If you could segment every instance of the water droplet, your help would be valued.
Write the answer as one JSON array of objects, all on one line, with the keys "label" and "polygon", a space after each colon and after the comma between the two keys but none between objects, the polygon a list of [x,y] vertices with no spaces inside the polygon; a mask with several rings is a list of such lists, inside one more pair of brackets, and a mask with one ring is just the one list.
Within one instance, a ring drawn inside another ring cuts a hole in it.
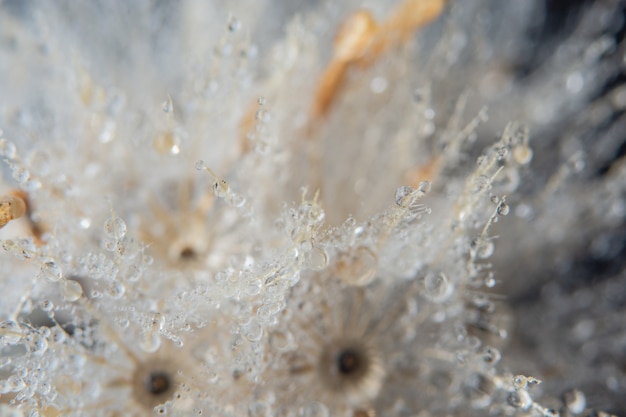
[{"label": "water droplet", "polygon": [[578,72],[575,72],[568,75],[566,81],[566,87],[569,92],[573,94],[579,93],[583,89],[584,85],[584,80],[582,75]]},{"label": "water droplet", "polygon": [[527,391],[521,390],[522,391],[511,392],[507,398],[507,402],[512,406],[518,409],[523,410],[528,410],[533,403],[532,399]]},{"label": "water droplet", "polygon": [[91,220],[88,218],[81,218],[79,223],[81,227],[81,228],[86,229],[90,228],[91,224]]},{"label": "water droplet", "polygon": [[18,182],[22,184],[26,182],[30,177],[30,173],[26,168],[17,166],[13,169],[13,178]]},{"label": "water droplet", "polygon": [[49,340],[53,343],[59,344],[64,342],[66,338],[66,332],[61,328],[57,326],[56,326],[51,329],[50,334]]},{"label": "water droplet", "polygon": [[578,390],[574,389],[569,391],[568,391],[563,394],[563,401],[568,410],[573,414],[577,414],[581,413],[585,410],[586,406],[586,399],[584,394]]},{"label": "water droplet", "polygon": [[510,212],[510,208],[508,204],[503,201],[501,201],[498,205],[496,209],[497,214],[501,216],[505,216]]},{"label": "water droplet", "polygon": [[154,408],[154,412],[158,415],[166,415],[167,413],[167,408],[163,405],[159,405]]},{"label": "water droplet", "polygon": [[161,338],[159,336],[156,332],[148,332],[144,334],[144,335],[140,344],[141,349],[148,353],[152,353],[156,351],[160,346],[161,342]]},{"label": "water droplet", "polygon": [[387,79],[383,77],[376,77],[371,80],[370,85],[370,89],[374,94],[378,94],[382,93],[387,89],[388,83]]},{"label": "water droplet", "polygon": [[0,322],[0,344],[13,345],[17,343],[21,340],[22,336],[22,330],[16,322],[12,320],[5,320]]},{"label": "water droplet", "polygon": [[48,312],[52,311],[54,308],[54,304],[51,300],[45,299],[40,302],[40,307],[43,311]]},{"label": "water droplet", "polygon": [[57,282],[63,278],[62,270],[53,259],[45,259],[41,266],[41,271],[44,277],[48,280],[52,282]]},{"label": "water droplet", "polygon": [[61,283],[61,293],[65,300],[71,302],[78,300],[82,295],[83,291],[81,285],[77,281],[71,280],[63,280]]},{"label": "water droplet", "polygon": [[196,160],[195,166],[194,164],[196,170],[201,171],[207,168],[206,167],[206,166],[204,162],[205,161],[199,160],[197,162]]},{"label": "water droplet", "polygon": [[483,351],[483,360],[488,364],[494,365],[498,363],[499,362],[501,358],[501,354],[498,349],[495,348],[487,345]]},{"label": "water droplet", "polygon": [[126,234],[127,228],[125,221],[121,218],[117,217],[112,217],[114,218],[107,219],[104,225],[104,231],[106,235],[110,237],[115,239],[119,239],[123,238]]},{"label": "water droplet", "polygon": [[263,334],[263,328],[256,320],[252,320],[243,327],[243,334],[245,338],[252,342],[258,341],[262,338]]},{"label": "water droplet", "polygon": [[308,262],[311,269],[318,271],[324,269],[328,264],[328,257],[326,253],[323,249],[317,247],[313,247],[307,254]]},{"label": "water droplet", "polygon": [[424,280],[425,295],[428,299],[434,302],[442,302],[448,299],[454,291],[453,287],[446,275],[443,273],[428,272]]},{"label": "water droplet", "polygon": [[521,146],[516,146],[513,150],[513,157],[516,162],[521,165],[526,165],[532,160],[533,156],[533,152],[531,148],[523,144],[519,145]]},{"label": "water droplet", "polygon": [[413,187],[407,186],[402,186],[398,188],[397,187],[395,194],[395,201],[397,205],[402,207],[406,206],[410,203],[409,199],[411,199],[410,197],[414,191]]},{"label": "water droplet", "polygon": [[260,106],[262,106],[266,105],[267,101],[267,99],[263,96],[259,96],[257,100],[257,104]]},{"label": "water droplet", "polygon": [[45,338],[38,334],[30,334],[27,339],[28,344],[30,352],[36,355],[40,355],[44,354],[48,347],[48,343]]},{"label": "water droplet", "polygon": [[481,238],[477,238],[473,243],[473,247],[477,257],[481,259],[486,259],[492,256],[495,250],[495,246],[492,240],[486,240]]},{"label": "water droplet", "polygon": [[546,417],[559,417],[560,415],[560,414],[557,410],[549,408],[547,408],[543,410],[543,416]]},{"label": "water droplet", "polygon": [[242,25],[240,20],[234,17],[232,17],[229,19],[228,26],[228,30],[231,32],[236,32],[240,30]]},{"label": "water droplet", "polygon": [[516,390],[518,390],[525,389],[527,385],[528,381],[526,377],[522,375],[516,375],[513,380],[513,384]]},{"label": "water droplet", "polygon": [[16,149],[15,145],[11,142],[5,139],[0,139],[0,155],[8,159],[14,159],[16,156]]},{"label": "water droplet", "polygon": [[365,286],[369,284],[376,278],[376,274],[378,270],[378,259],[375,253],[366,247],[361,246],[349,252],[340,254],[336,267],[336,271],[338,278],[349,285],[360,286]]}]

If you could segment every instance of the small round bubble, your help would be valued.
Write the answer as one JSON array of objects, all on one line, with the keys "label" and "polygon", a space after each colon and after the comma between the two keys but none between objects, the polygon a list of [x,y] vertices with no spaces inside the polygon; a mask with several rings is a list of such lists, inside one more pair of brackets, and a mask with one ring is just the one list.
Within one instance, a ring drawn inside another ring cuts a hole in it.
[{"label": "small round bubble", "polygon": [[81,285],[77,281],[71,280],[63,280],[61,284],[61,291],[62,295],[66,301],[72,302],[77,300],[81,297],[83,292]]}]

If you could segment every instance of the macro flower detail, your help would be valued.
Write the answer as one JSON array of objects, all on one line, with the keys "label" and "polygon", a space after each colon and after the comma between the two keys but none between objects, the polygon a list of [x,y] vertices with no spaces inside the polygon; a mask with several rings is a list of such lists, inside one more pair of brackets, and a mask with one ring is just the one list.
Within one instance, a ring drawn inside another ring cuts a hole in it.
[{"label": "macro flower detail", "polygon": [[626,411],[626,299],[624,229],[626,210],[624,31],[626,4],[621,0],[587,2],[467,0],[296,1],[218,2],[55,2],[34,4],[0,0],[0,265],[0,416],[25,417],[194,415],[268,417],[608,416]]}]

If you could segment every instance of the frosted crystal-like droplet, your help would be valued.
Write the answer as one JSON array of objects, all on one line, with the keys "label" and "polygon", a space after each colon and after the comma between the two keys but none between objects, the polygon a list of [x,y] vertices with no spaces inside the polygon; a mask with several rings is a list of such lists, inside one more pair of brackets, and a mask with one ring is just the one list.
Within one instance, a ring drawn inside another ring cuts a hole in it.
[{"label": "frosted crystal-like droplet", "polygon": [[228,26],[228,30],[231,32],[236,32],[240,30],[242,25],[240,20],[234,17],[232,17],[229,19]]},{"label": "frosted crystal-like droplet", "polygon": [[492,256],[495,250],[495,246],[492,240],[481,240],[476,243],[475,249],[477,257],[481,259],[486,259]]},{"label": "frosted crystal-like droplet", "polygon": [[40,302],[40,308],[45,312],[49,312],[53,310],[54,308],[54,304],[51,300],[45,299]]},{"label": "frosted crystal-like droplet", "polygon": [[575,389],[568,391],[563,394],[563,401],[566,407],[571,413],[576,414],[582,413],[586,407],[586,399],[584,394],[578,390]]},{"label": "frosted crystal-like droplet", "polygon": [[498,363],[499,362],[501,358],[501,354],[498,349],[495,348],[490,346],[486,346],[483,351],[483,360],[488,364],[494,365]]},{"label": "frosted crystal-like droplet", "polygon": [[116,217],[105,220],[104,231],[107,236],[112,238],[119,239],[123,238],[126,234],[127,228],[125,221],[122,218]]},{"label": "frosted crystal-like droplet", "polygon": [[514,377],[513,382],[514,388],[517,390],[525,389],[527,385],[528,381],[526,377],[522,375],[518,375]]},{"label": "frosted crystal-like droplet", "polygon": [[498,205],[496,209],[497,214],[501,216],[505,216],[510,212],[510,208],[508,204],[503,201],[501,201]]},{"label": "frosted crystal-like droplet", "polygon": [[48,280],[52,282],[56,282],[62,279],[63,277],[62,271],[55,261],[52,259],[47,259],[43,261],[41,267],[41,271],[44,277]]},{"label": "frosted crystal-like droplet", "polygon": [[0,155],[8,159],[14,159],[16,156],[16,149],[15,145],[11,142],[5,139],[0,139]]},{"label": "frosted crystal-like droplet", "polygon": [[152,353],[156,351],[160,346],[161,342],[161,338],[159,336],[156,332],[148,332],[144,334],[144,335],[142,340],[140,344],[141,349],[148,353]]},{"label": "frosted crystal-like droplet", "polygon": [[26,182],[30,177],[30,173],[26,168],[17,166],[13,170],[13,177],[18,183],[22,184]]},{"label": "frosted crystal-like droplet", "polygon": [[48,347],[48,343],[46,339],[42,336],[38,334],[31,334],[28,338],[28,343],[30,352],[36,355],[43,355]]},{"label": "frosted crystal-like droplet", "polygon": [[21,340],[22,336],[22,331],[19,326],[15,321],[11,320],[0,321],[0,345],[13,345],[17,343]]},{"label": "frosted crystal-like droplet", "polygon": [[253,342],[258,341],[262,338],[263,334],[263,328],[256,320],[252,320],[243,327],[243,334],[246,339]]},{"label": "frosted crystal-like droplet", "polygon": [[313,247],[308,253],[307,251],[307,257],[310,268],[314,270],[321,270],[328,266],[328,257],[326,253],[323,249],[317,247]]},{"label": "frosted crystal-like droplet", "polygon": [[407,205],[409,196],[414,192],[413,188],[409,186],[402,186],[398,188],[397,187],[395,194],[395,201],[397,205],[402,207],[403,206]]},{"label": "frosted crystal-like droplet", "polygon": [[365,286],[369,284],[375,279],[378,268],[378,259],[375,253],[367,247],[361,246],[348,253],[342,253],[339,257],[336,267],[337,277],[347,284],[357,286]]},{"label": "frosted crystal-like droplet", "polygon": [[77,281],[71,280],[63,280],[61,283],[61,293],[65,300],[71,302],[78,300],[82,295],[83,291],[81,285]]},{"label": "frosted crystal-like droplet", "polygon": [[533,401],[528,392],[524,390],[519,390],[521,391],[511,392],[508,397],[507,401],[510,405],[518,409],[523,410],[528,410],[533,403]]},{"label": "frosted crystal-like droplet", "polygon": [[453,287],[446,275],[442,273],[429,272],[424,279],[425,296],[431,301],[436,302],[442,302],[448,299],[454,291]]},{"label": "frosted crystal-like droplet", "polygon": [[53,343],[59,344],[64,342],[66,338],[66,334],[64,330],[57,326],[51,329],[50,333],[49,340]]}]

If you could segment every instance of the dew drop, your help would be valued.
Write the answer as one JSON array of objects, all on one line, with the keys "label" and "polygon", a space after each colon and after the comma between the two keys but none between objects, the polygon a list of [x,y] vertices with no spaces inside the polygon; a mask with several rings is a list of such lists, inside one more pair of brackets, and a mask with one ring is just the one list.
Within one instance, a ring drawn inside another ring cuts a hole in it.
[{"label": "dew drop", "polygon": [[576,414],[582,413],[586,407],[586,400],[585,395],[580,391],[575,389],[565,392],[563,395],[563,401],[566,407],[571,413]]},{"label": "dew drop", "polygon": [[104,231],[106,235],[112,238],[119,239],[123,238],[126,234],[127,228],[125,221],[121,218],[117,217],[114,217],[107,220],[104,225]]},{"label": "dew drop", "polygon": [[398,206],[402,207],[407,205],[409,199],[409,195],[410,197],[414,191],[413,187],[407,186],[402,186],[398,188],[397,187],[395,194],[395,201]]},{"label": "dew drop", "polygon": [[252,320],[244,326],[243,330],[243,334],[245,338],[252,342],[258,341],[262,338],[263,334],[263,328],[256,320]]},{"label": "dew drop", "polygon": [[22,332],[20,327],[15,321],[11,320],[0,321],[0,344],[13,345],[17,343],[21,340],[22,336]]},{"label": "dew drop", "polygon": [[140,344],[141,349],[148,353],[152,353],[156,351],[160,346],[161,340],[158,334],[154,332],[148,332],[144,334],[144,335],[142,340]]},{"label": "dew drop", "polygon": [[326,253],[323,249],[317,247],[313,247],[307,254],[309,265],[312,269],[318,271],[324,269],[328,264],[328,257]]},{"label": "dew drop", "polygon": [[522,375],[518,375],[514,377],[513,382],[514,387],[516,390],[520,390],[526,388],[528,381],[526,377]]},{"label": "dew drop", "polygon": [[242,25],[240,20],[234,17],[232,17],[229,19],[228,26],[228,30],[231,32],[236,32],[240,30]]},{"label": "dew drop", "polygon": [[257,100],[257,104],[260,106],[262,106],[266,105],[267,101],[267,99],[263,96],[259,96]]},{"label": "dew drop", "polygon": [[8,159],[15,159],[16,155],[16,149],[15,145],[11,142],[5,139],[0,139],[0,155]]},{"label": "dew drop", "polygon": [[369,284],[376,278],[376,274],[378,270],[378,259],[375,253],[366,247],[361,246],[348,253],[342,253],[339,257],[336,268],[336,272],[339,279],[350,285],[359,286],[365,286]]},{"label": "dew drop", "polygon": [[203,160],[198,160],[197,162],[196,160],[195,166],[194,164],[196,170],[201,171],[207,168]]},{"label": "dew drop", "polygon": [[52,282],[57,282],[63,278],[62,270],[53,259],[47,259],[43,261],[41,267],[41,271],[44,277],[48,280]]},{"label": "dew drop", "polygon": [[167,413],[167,408],[163,405],[159,405],[155,407],[154,408],[154,412],[158,415],[166,415]]},{"label": "dew drop", "polygon": [[48,312],[52,311],[54,308],[54,304],[51,300],[45,299],[40,302],[40,307],[43,311]]},{"label": "dew drop", "polygon": [[487,240],[479,238],[473,242],[474,250],[478,258],[482,259],[486,259],[492,256],[495,250],[495,246],[492,240]]},{"label": "dew drop", "polygon": [[370,85],[370,89],[374,94],[378,94],[382,93],[386,90],[388,86],[388,82],[386,78],[382,77],[376,77],[371,80]]},{"label": "dew drop", "polygon": [[501,216],[506,216],[510,212],[510,208],[508,204],[503,201],[501,201],[498,205],[496,209],[497,214]]},{"label": "dew drop", "polygon": [[519,390],[521,391],[512,392],[508,395],[507,401],[510,405],[516,408],[524,411],[529,409],[533,403],[532,399],[528,393],[528,392],[524,390]]},{"label": "dew drop", "polygon": [[13,178],[18,182],[21,184],[27,182],[30,177],[30,173],[26,168],[20,167],[18,166],[13,169]]},{"label": "dew drop", "polygon": [[453,287],[446,275],[442,273],[429,272],[424,279],[425,294],[428,299],[434,302],[442,302],[447,300],[454,291]]},{"label": "dew drop", "polygon": [[66,334],[64,330],[61,328],[57,326],[56,326],[51,329],[50,334],[49,340],[54,343],[59,344],[64,342],[66,338]]},{"label": "dew drop", "polygon": [[516,162],[521,165],[525,165],[532,161],[533,153],[532,149],[525,145],[521,145],[513,148],[513,157]]},{"label": "dew drop", "polygon": [[83,291],[81,285],[77,281],[71,280],[63,280],[61,283],[61,293],[65,300],[71,302],[78,300],[82,295]]},{"label": "dew drop", "polygon": [[495,348],[490,346],[486,346],[483,351],[483,361],[488,364],[493,365],[497,364],[500,360],[501,358],[501,354],[498,349]]}]

